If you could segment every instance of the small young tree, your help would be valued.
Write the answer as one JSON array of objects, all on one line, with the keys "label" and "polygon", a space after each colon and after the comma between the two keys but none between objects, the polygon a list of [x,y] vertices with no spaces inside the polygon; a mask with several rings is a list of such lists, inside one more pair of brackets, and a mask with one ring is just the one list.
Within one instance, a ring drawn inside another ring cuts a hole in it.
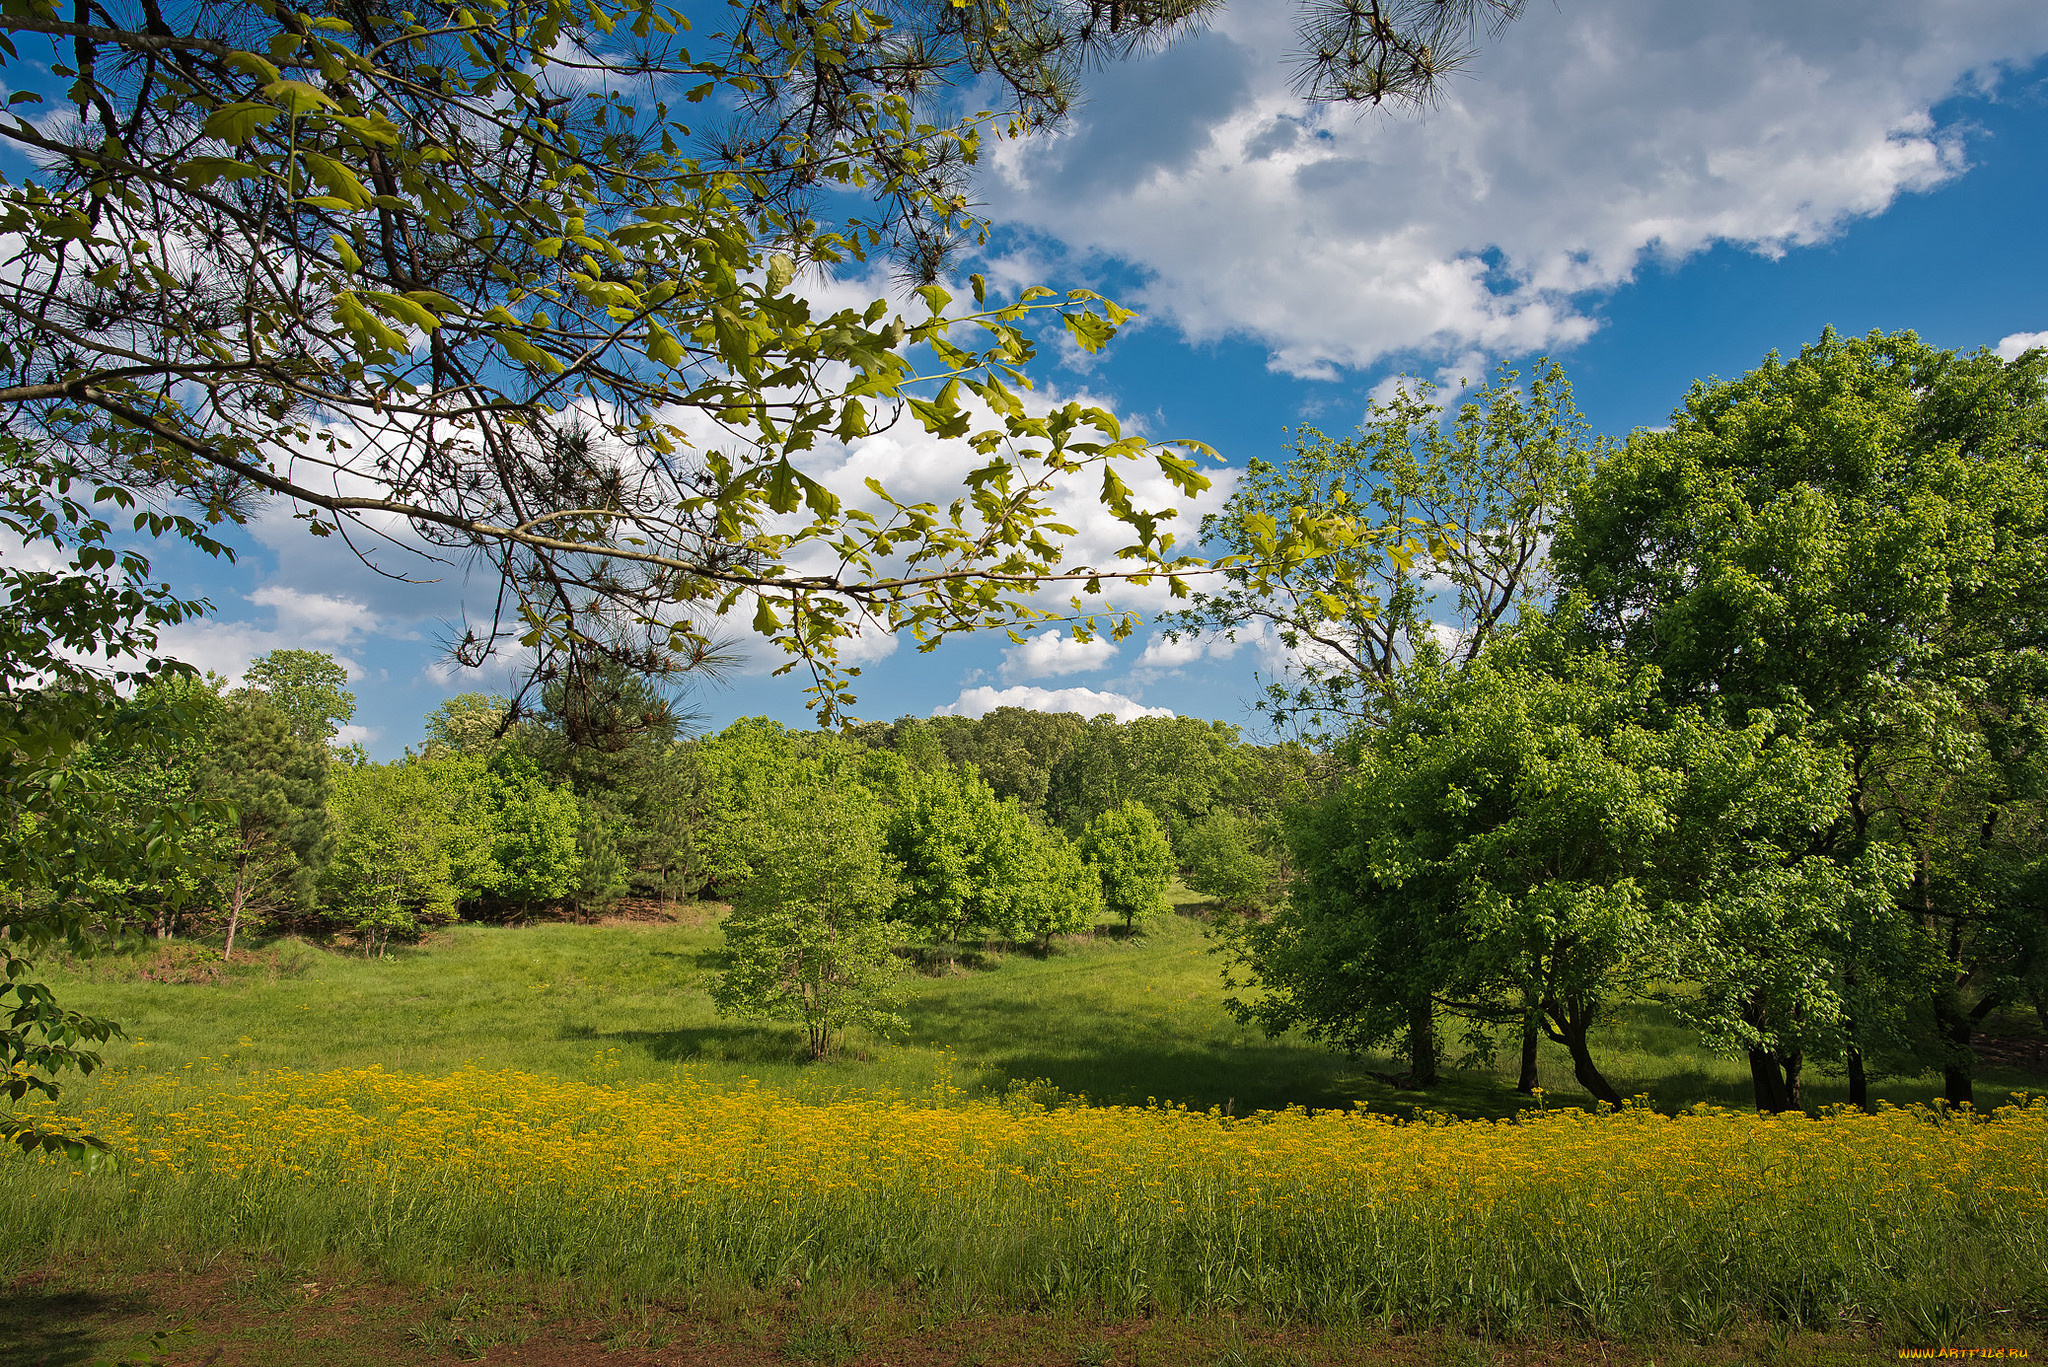
[{"label": "small young tree", "polygon": [[711,993],[721,1014],[795,1021],[803,1026],[811,1058],[831,1057],[849,1024],[884,1032],[904,1024],[893,1009],[901,997],[900,971],[892,951],[897,929],[886,917],[899,891],[893,863],[883,851],[881,813],[873,798],[855,786],[819,785],[776,796],[763,811],[756,838],[762,856],[756,873],[739,889],[725,927],[729,961]]},{"label": "small young tree", "polygon": [[1135,932],[1138,924],[1160,910],[1174,869],[1173,854],[1165,833],[1153,813],[1141,803],[1128,802],[1103,812],[1087,825],[1082,842],[1082,854],[1100,878],[1104,904],[1112,914],[1124,916],[1127,934]]},{"label": "small young tree", "polygon": [[1089,930],[1101,906],[1101,885],[1094,869],[1082,859],[1079,850],[1058,831],[1029,828],[1015,846],[1016,856],[1003,878],[1008,901],[1002,912],[1000,930],[1013,942],[1036,940],[1041,954],[1049,953],[1052,937]]},{"label": "small young tree", "polygon": [[446,797],[424,764],[336,765],[330,806],[336,831],[335,850],[321,881],[323,901],[342,928],[354,934],[367,956],[373,948],[380,958],[394,933],[403,939],[415,939],[425,926],[454,919],[456,891],[451,875],[448,848],[453,830]]},{"label": "small young tree", "polygon": [[1180,856],[1188,887],[1216,898],[1226,910],[1243,912],[1261,909],[1268,900],[1275,872],[1274,861],[1259,850],[1256,829],[1242,817],[1227,811],[1215,809],[1186,828],[1181,838]]},{"label": "small young tree", "polygon": [[239,700],[224,711],[215,730],[214,749],[202,771],[201,789],[233,811],[220,839],[227,871],[224,893],[229,913],[223,957],[230,958],[245,913],[281,910],[311,900],[314,878],[331,847],[327,811],[330,760],[323,747],[300,740],[289,717],[260,695]]}]

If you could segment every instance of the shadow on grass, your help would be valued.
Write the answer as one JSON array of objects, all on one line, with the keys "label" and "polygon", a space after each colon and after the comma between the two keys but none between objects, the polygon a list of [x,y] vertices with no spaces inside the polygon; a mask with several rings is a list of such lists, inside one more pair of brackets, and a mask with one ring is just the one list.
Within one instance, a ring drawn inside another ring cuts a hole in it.
[{"label": "shadow on grass", "polygon": [[560,1039],[586,1042],[638,1052],[663,1063],[711,1062],[768,1065],[802,1062],[808,1057],[799,1044],[797,1031],[787,1025],[724,1024],[666,1030],[606,1030],[577,1025],[565,1025],[559,1032]]},{"label": "shadow on grass", "polygon": [[1010,1081],[1041,1081],[1099,1103],[1142,1105],[1151,1100],[1176,1103],[1201,1112],[1221,1106],[1238,1115],[1296,1105],[1318,1110],[1361,1106],[1402,1115],[1417,1107],[1466,1115],[1505,1116],[1526,1108],[1531,1102],[1491,1073],[1448,1073],[1436,1088],[1408,1090],[1373,1079],[1372,1072],[1392,1068],[1385,1059],[1352,1059],[1313,1046],[1287,1041],[1234,1042],[1192,1033],[1183,1038],[1131,1031],[1129,1021],[1083,1010],[1070,1010],[1054,1024],[1040,1003],[976,998],[919,1000],[910,1007],[912,1040],[927,1047],[952,1049],[975,1066],[984,1089],[1000,1092]]},{"label": "shadow on grass", "polygon": [[693,968],[709,971],[721,971],[729,965],[729,952],[722,945],[683,950],[652,950],[638,951],[651,959],[679,959]]},{"label": "shadow on grass", "polygon": [[148,1308],[143,1298],[132,1294],[109,1294],[18,1285],[0,1286],[0,1367],[62,1367],[89,1362],[121,1344],[109,1324],[138,1315]]}]

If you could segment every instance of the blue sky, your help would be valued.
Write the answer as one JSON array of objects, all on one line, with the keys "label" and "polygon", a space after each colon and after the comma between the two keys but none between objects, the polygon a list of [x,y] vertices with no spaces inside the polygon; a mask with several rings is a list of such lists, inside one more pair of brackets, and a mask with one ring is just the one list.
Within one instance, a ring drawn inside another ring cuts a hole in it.
[{"label": "blue sky", "polygon": [[[1567,0],[1531,7],[1430,116],[1401,118],[1305,107],[1288,94],[1286,7],[1240,0],[1211,33],[1101,79],[1064,136],[997,151],[979,186],[1000,231],[978,267],[1000,282],[1095,286],[1142,311],[1141,323],[1098,358],[1053,352],[1037,370],[1044,393],[1102,400],[1156,436],[1207,440],[1232,464],[1282,452],[1285,429],[1306,421],[1340,433],[1360,420],[1375,389],[1402,373],[1450,380],[1546,353],[1564,362],[1595,430],[1616,435],[1663,421],[1695,377],[1737,374],[1823,330],[1913,329],[1935,344],[1969,349],[2048,329],[2048,8],[2033,0],[1733,0],[1707,7],[1674,0]],[[359,735],[380,759],[417,740],[422,716],[450,693],[501,682],[447,668],[439,646],[463,611],[488,611],[491,584],[385,580],[278,514],[248,529],[242,561],[230,570],[164,555],[160,568],[211,596],[217,612],[175,639],[179,654],[232,676],[260,651],[294,645],[334,651],[356,674]],[[869,642],[857,712],[872,719],[1012,703],[1088,711],[1158,708],[1255,727],[1255,678],[1286,663],[1255,645],[1188,658],[1143,630],[1113,650],[1051,639],[959,638],[926,655],[901,642]],[[741,675],[695,699],[715,724],[757,713],[804,725],[803,680],[757,652]],[[844,454],[921,497],[939,497],[966,457],[914,442]],[[1107,546],[1108,529],[1082,509],[1081,548]],[[388,563],[423,580],[437,567]]]}]

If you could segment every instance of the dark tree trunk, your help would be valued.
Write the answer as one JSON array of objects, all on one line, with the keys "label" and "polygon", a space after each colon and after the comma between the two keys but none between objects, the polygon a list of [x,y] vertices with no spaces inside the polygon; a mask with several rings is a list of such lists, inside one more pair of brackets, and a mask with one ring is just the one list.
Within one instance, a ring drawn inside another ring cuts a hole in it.
[{"label": "dark tree trunk", "polygon": [[1772,1051],[1752,1047],[1748,1053],[1753,1082],[1756,1108],[1761,1112],[1782,1112],[1790,1109],[1783,1077],[1776,1055]]},{"label": "dark tree trunk", "polygon": [[1565,1028],[1563,1041],[1570,1054],[1575,1078],[1584,1089],[1597,1100],[1616,1106],[1621,1106],[1623,1099],[1619,1092],[1603,1075],[1592,1057],[1586,1036],[1589,1022],[1574,1022]]},{"label": "dark tree trunk", "polygon": [[1859,1047],[1853,1042],[1847,1047],[1846,1064],[1850,1103],[1867,1112],[1871,1109],[1868,1092],[1868,1082],[1863,1055]]},{"label": "dark tree trunk", "polygon": [[1785,1111],[1804,1111],[1801,1087],[1801,1076],[1803,1069],[1803,1051],[1794,1049],[1781,1057],[1784,1082]]},{"label": "dark tree trunk", "polygon": [[1970,1018],[1951,1003],[1944,1002],[1939,1009],[1940,1029],[1945,1046],[1943,1074],[1945,1102],[1952,1107],[1970,1106],[1974,1104],[1974,1056],[1971,1046],[1972,1024]]},{"label": "dark tree trunk", "polygon": [[1518,1091],[1525,1094],[1534,1092],[1540,1085],[1537,1059],[1539,1038],[1538,1025],[1531,1017],[1524,1024],[1521,1046]]},{"label": "dark tree trunk", "polygon": [[1426,995],[1411,1004],[1409,1038],[1410,1063],[1409,1078],[1411,1085],[1418,1087],[1434,1086],[1439,1081],[1437,1049],[1434,1022],[1434,1002],[1432,997]]}]

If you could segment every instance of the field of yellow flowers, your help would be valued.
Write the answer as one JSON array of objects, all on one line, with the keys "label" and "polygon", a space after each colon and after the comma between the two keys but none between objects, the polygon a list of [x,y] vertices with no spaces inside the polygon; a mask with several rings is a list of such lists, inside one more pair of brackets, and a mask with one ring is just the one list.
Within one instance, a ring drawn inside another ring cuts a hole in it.
[{"label": "field of yellow flowers", "polygon": [[874,1278],[986,1305],[1083,1305],[1112,1312],[1246,1310],[1323,1322],[1378,1317],[1469,1326],[1503,1334],[1563,1317],[1596,1334],[1710,1333],[1739,1316],[1817,1327],[1850,1318],[1943,1342],[2002,1313],[2048,1307],[2048,1101],[1962,1118],[1911,1108],[1778,1118],[1720,1110],[1526,1113],[1514,1123],[1290,1111],[1238,1118],[1168,1107],[1084,1107],[938,1096],[819,1099],[693,1080],[622,1086],[475,1068],[431,1077],[370,1068],[232,1078],[169,1074],[107,1087],[87,1118],[122,1157],[93,1173],[54,1164],[0,1169],[0,1258],[18,1259],[98,1237],[362,1257],[397,1273],[448,1263],[565,1275],[637,1293],[717,1279]]}]

